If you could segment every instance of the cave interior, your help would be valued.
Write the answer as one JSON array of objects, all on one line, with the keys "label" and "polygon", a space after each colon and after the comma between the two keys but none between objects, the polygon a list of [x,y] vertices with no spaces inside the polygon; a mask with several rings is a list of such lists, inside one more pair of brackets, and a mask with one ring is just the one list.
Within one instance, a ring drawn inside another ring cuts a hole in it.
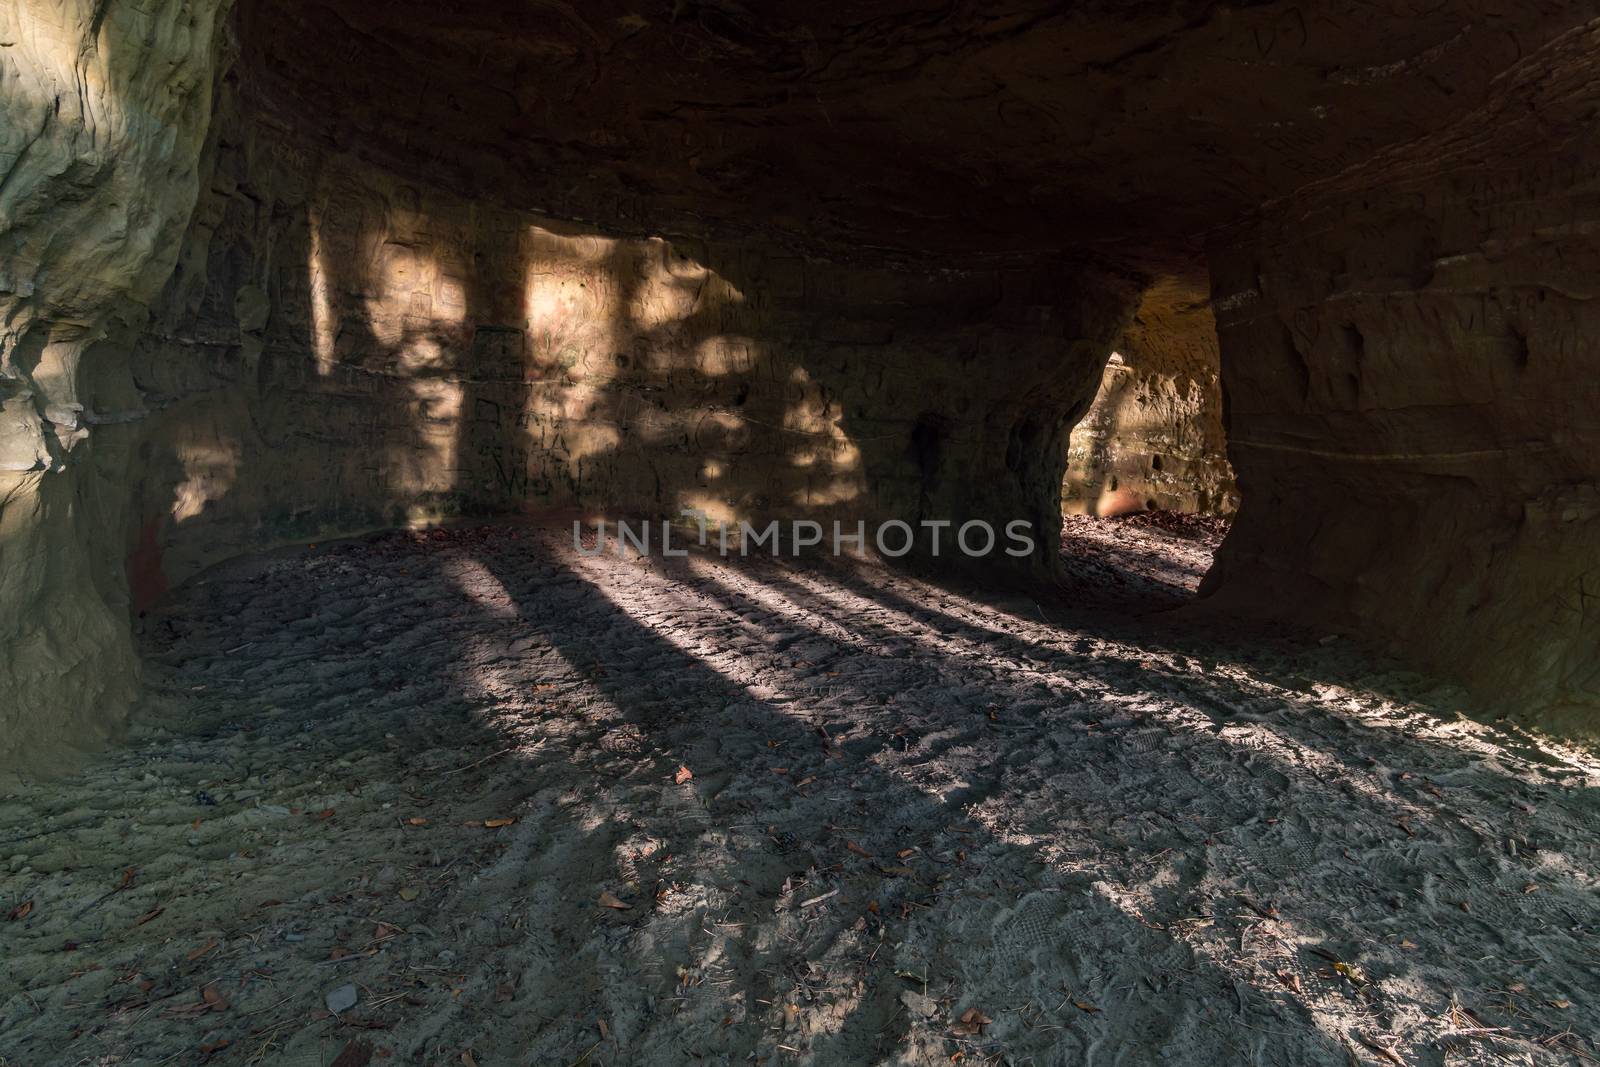
[{"label": "cave interior", "polygon": [[0,904],[0,1063],[447,1063],[1581,1063],[1600,1058],[1600,564],[1600,147],[1600,7],[1587,2],[874,0],[823,6],[747,0],[14,0],[0,15]]}]

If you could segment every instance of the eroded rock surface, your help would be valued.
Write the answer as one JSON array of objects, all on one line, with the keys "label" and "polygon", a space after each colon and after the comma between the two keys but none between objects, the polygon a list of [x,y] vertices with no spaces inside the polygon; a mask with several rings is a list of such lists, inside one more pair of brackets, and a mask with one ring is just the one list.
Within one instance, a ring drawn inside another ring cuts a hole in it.
[{"label": "eroded rock surface", "polygon": [[801,247],[933,251],[962,264],[974,254],[1113,247],[1154,263],[1190,265],[1181,251],[1208,229],[1469,112],[1494,93],[1497,74],[1559,34],[1600,14],[1594,4],[1549,0],[1496,6],[1471,0],[1234,4],[1100,0],[1064,5],[1054,0],[872,0],[848,5],[698,1],[440,5],[432,0],[252,0],[241,5],[241,37],[262,73],[263,108],[294,127],[361,144],[365,157],[476,195],[653,232],[770,234]]},{"label": "eroded rock surface", "polygon": [[1581,131],[1590,112],[1600,31],[1589,26],[1528,57],[1503,79],[1496,102],[1430,137],[1415,155],[1384,159],[1279,206],[1258,227],[1224,240],[1212,259],[1232,426],[1229,443],[1244,503],[1211,582],[1223,602],[1380,636],[1437,668],[1464,676],[1495,697],[1495,711],[1591,731],[1600,694],[1600,618],[1596,564],[1600,530],[1600,311],[1595,301],[1600,252],[1600,171]]},{"label": "eroded rock surface", "polygon": [[126,473],[144,409],[131,380],[128,351],[178,256],[197,193],[200,149],[209,129],[214,77],[219,65],[222,0],[157,0],[137,5],[68,0],[15,0],[0,13],[0,495],[0,764],[24,752],[45,753],[62,743],[91,744],[116,727],[134,690],[136,664],[129,636],[128,596],[121,558],[128,505]]},{"label": "eroded rock surface", "polygon": [[1092,407],[1071,432],[1062,501],[1065,511],[1105,516],[1160,509],[1192,514],[1231,515],[1238,507],[1238,495],[1226,453],[1225,409],[1216,330],[1205,286],[1198,280],[1167,279],[1147,291],[1134,318],[1106,365]]}]

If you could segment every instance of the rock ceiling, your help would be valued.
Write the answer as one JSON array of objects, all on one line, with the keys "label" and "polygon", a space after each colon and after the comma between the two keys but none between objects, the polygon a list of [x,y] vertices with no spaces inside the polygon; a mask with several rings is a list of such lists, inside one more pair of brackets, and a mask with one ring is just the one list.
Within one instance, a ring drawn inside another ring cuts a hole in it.
[{"label": "rock ceiling", "polygon": [[1183,258],[1199,236],[1268,200],[1412,141],[1491,102],[1516,63],[1594,13],[1592,5],[1389,0],[1306,3],[1097,2],[880,0],[830,4],[679,0],[674,3],[448,0],[250,0],[241,11],[242,76],[258,105],[287,125],[351,145],[383,165],[514,204],[626,227],[701,233],[760,232],[840,250],[876,249],[1009,254],[1074,247]]}]

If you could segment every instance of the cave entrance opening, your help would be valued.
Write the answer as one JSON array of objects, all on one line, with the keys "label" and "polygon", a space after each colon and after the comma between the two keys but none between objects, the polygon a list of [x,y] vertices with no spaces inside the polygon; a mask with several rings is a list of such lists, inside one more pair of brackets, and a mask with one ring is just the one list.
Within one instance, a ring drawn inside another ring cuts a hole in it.
[{"label": "cave entrance opening", "polygon": [[[1109,357],[1092,404],[1071,432],[1062,487],[1063,549],[1069,574],[1157,595],[1189,597],[1195,593],[1239,505],[1239,493],[1227,455],[1227,414],[1216,325],[1209,301],[1209,281],[1203,276],[1161,280],[1145,294],[1128,328]],[[1119,573],[1100,575],[1085,571],[1109,566]]]}]

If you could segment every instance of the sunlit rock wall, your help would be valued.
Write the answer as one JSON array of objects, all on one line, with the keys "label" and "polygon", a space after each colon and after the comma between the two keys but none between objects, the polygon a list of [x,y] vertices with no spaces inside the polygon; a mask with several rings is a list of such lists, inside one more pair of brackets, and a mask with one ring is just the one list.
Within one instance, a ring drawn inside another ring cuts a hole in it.
[{"label": "sunlit rock wall", "polygon": [[1588,733],[1600,728],[1600,354],[1600,162],[1588,140],[1600,33],[1590,28],[1559,41],[1503,79],[1504,101],[1436,135],[1414,155],[1312,191],[1214,249],[1212,271],[1231,415],[1229,447],[1244,502],[1208,583],[1222,602],[1384,639],[1418,660],[1473,682],[1502,713]]},{"label": "sunlit rock wall", "polygon": [[612,517],[677,517],[688,507],[722,520],[1027,520],[1040,535],[1033,556],[997,561],[1028,573],[1050,573],[1066,433],[1137,298],[1138,284],[1123,274],[1064,261],[943,266],[847,262],[751,239],[728,244],[609,235],[386,174],[340,143],[294,136],[290,125],[250,109],[217,24],[222,4],[54,5],[9,8],[0,150],[10,172],[1,190],[0,581],[7,610],[0,622],[0,763],[63,741],[89,745],[115,728],[136,686],[128,619],[205,564],[257,547],[396,524],[570,507]]},{"label": "sunlit rock wall", "polygon": [[1091,409],[1071,432],[1063,495],[1063,510],[1104,516],[1157,508],[1187,513],[1231,515],[1239,502],[1226,452],[1225,413],[1216,330],[1203,283],[1168,278],[1145,293],[1137,313],[1106,366]]},{"label": "sunlit rock wall", "polygon": [[1061,265],[1018,269],[921,270],[835,263],[759,246],[623,237],[464,199],[384,174],[332,149],[310,149],[228,112],[194,226],[153,327],[135,350],[134,379],[148,409],[130,573],[140,604],[208,562],[256,546],[394,523],[427,523],[468,515],[576,507],[611,516],[675,516],[688,507],[725,521],[935,519],[1027,520],[1044,532],[1025,567],[1049,572],[1065,435],[1138,294],[1136,284],[1120,276]]},{"label": "sunlit rock wall", "polygon": [[66,744],[91,744],[115,729],[134,687],[136,665],[130,642],[120,548],[127,499],[126,464],[143,408],[128,375],[127,349],[174,263],[196,196],[200,149],[209,125],[225,0],[151,0],[141,4],[59,0],[13,0],[0,11],[0,317],[0,766],[24,751],[42,754]]}]

